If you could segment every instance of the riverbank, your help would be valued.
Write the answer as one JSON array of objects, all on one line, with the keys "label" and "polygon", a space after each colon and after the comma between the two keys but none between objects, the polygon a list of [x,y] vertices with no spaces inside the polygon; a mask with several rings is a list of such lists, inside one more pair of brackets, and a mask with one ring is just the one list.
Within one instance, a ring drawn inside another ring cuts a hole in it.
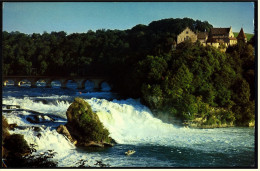
[{"label": "riverbank", "polygon": [[222,108],[211,107],[210,110],[209,116],[199,117],[193,119],[187,120],[182,120],[176,117],[174,117],[170,115],[165,112],[160,112],[156,110],[152,110],[152,111],[154,114],[154,116],[161,120],[165,123],[172,124],[175,126],[180,127],[190,128],[199,129],[207,129],[220,128],[239,127],[254,127],[255,125],[255,121],[251,121],[248,125],[236,125],[231,119],[231,121],[226,118],[223,118],[227,112],[228,111]]},{"label": "riverbank", "polygon": [[238,125],[239,126],[232,124],[234,123],[228,123],[230,124],[225,123],[223,124],[219,122],[215,124],[207,124],[206,125],[207,121],[205,118],[204,120],[201,118],[197,118],[193,120],[184,121],[182,124],[186,127],[197,129],[206,129],[221,128],[238,127],[255,127],[255,122],[253,121],[251,122],[247,125],[242,125],[244,126]]}]

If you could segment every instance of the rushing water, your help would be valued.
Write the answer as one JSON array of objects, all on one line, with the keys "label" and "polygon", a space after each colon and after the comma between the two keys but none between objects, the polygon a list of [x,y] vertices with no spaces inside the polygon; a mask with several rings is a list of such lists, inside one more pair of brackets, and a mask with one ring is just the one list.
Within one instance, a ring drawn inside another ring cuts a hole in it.
[{"label": "rushing water", "polygon": [[[255,167],[255,128],[229,128],[207,129],[192,129],[180,127],[165,123],[154,117],[150,110],[135,99],[118,100],[118,96],[110,92],[108,85],[103,85],[103,92],[91,92],[82,93],[77,90],[75,84],[71,83],[68,89],[60,89],[58,85],[54,84],[52,88],[48,88],[40,87],[36,88],[7,86],[3,88],[3,104],[7,105],[20,105],[23,110],[16,110],[8,109],[3,105],[3,114],[7,119],[9,124],[16,123],[24,129],[16,129],[9,133],[17,133],[25,135],[25,139],[30,143],[36,144],[37,153],[53,150],[57,153],[53,159],[58,162],[58,167],[77,167],[79,159],[87,160],[87,165],[94,166],[97,160],[101,160],[105,163],[113,167]],[[66,123],[66,110],[73,101],[74,98],[79,96],[86,100],[97,114],[104,125],[109,131],[111,136],[118,144],[111,148],[99,149],[83,149],[77,148],[73,145],[63,136],[56,132],[56,127]],[[32,117],[34,111],[45,115],[45,120],[39,123],[31,123],[25,118]],[[134,149],[137,152],[130,156],[125,156],[125,152],[130,149]],[[40,127],[40,132],[35,132],[31,126]],[[50,118],[56,118],[53,123]]]}]

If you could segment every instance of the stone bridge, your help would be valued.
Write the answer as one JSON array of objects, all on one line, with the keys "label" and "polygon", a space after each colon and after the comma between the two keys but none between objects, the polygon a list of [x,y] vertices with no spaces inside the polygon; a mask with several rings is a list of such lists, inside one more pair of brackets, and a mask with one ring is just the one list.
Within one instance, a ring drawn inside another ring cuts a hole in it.
[{"label": "stone bridge", "polygon": [[77,88],[80,89],[85,89],[85,83],[87,80],[93,82],[94,84],[94,89],[100,89],[103,82],[108,81],[108,79],[104,77],[91,76],[77,77],[70,76],[66,77],[58,76],[3,76],[2,79],[3,86],[6,86],[8,81],[12,81],[11,80],[14,82],[14,86],[20,86],[23,80],[24,81],[28,81],[31,83],[31,87],[33,88],[37,87],[37,82],[39,81],[43,81],[46,83],[46,87],[50,88],[52,87],[51,83],[53,82],[51,81],[59,81],[61,84],[61,88],[67,88],[67,82],[70,80],[75,81],[77,84]]}]

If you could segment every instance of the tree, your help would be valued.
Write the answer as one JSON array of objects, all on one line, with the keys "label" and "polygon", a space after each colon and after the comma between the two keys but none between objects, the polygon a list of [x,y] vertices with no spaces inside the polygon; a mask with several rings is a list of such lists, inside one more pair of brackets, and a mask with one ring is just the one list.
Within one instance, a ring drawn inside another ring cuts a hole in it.
[{"label": "tree", "polygon": [[[251,43],[239,43],[234,46],[229,46],[225,54],[212,46],[203,46],[198,42],[185,41],[177,45],[176,49],[172,51],[172,46],[177,37],[177,35],[187,27],[191,28],[194,32],[198,31],[202,32],[209,31],[213,26],[206,21],[195,20],[188,18],[170,18],[157,21],[154,21],[147,25],[139,25],[127,30],[108,30],[102,29],[95,31],[90,30],[86,33],[75,33],[67,35],[67,32],[55,32],[29,35],[18,32],[3,32],[3,74],[14,75],[23,75],[30,74],[32,68],[37,68],[38,75],[61,75],[66,76],[71,75],[75,76],[80,75],[98,75],[108,77],[113,85],[113,90],[126,97],[141,98],[141,101],[157,112],[162,111],[183,119],[193,119],[197,117],[202,117],[210,119],[210,122],[215,123],[222,120],[232,122],[234,115],[237,120],[237,124],[246,124],[253,119],[253,112],[255,95],[255,50]],[[217,108],[222,112],[211,112]]]}]

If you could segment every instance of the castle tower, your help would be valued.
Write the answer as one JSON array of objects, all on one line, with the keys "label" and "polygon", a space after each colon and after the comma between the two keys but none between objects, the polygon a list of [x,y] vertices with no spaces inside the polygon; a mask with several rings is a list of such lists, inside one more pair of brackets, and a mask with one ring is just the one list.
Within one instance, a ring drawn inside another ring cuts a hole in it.
[{"label": "castle tower", "polygon": [[243,29],[242,27],[237,37],[238,42],[239,41],[242,41],[246,43],[247,42],[247,38],[243,30]]}]

